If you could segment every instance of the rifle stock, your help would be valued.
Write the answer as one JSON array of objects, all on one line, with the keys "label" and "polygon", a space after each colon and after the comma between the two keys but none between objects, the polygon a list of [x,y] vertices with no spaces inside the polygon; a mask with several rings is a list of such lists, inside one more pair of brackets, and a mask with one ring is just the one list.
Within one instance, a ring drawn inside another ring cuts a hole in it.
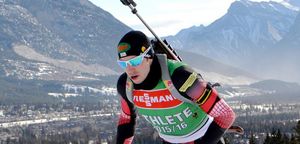
[{"label": "rifle stock", "polygon": [[[152,45],[155,52],[156,53],[162,54],[166,54],[168,59],[170,59],[182,61],[181,57],[180,57],[167,41],[164,38],[163,42],[167,47],[170,51],[168,51],[162,43],[156,39],[155,40],[151,40]],[[174,54],[171,54],[172,53]]]}]

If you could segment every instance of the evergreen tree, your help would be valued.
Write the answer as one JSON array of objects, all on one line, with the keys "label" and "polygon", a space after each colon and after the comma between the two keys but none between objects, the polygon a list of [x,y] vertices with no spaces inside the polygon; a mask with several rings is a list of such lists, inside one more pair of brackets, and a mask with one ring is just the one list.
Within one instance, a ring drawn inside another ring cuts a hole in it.
[{"label": "evergreen tree", "polygon": [[[271,135],[267,134],[266,138],[264,142],[264,144],[284,144],[284,142],[282,134],[280,130],[278,129],[277,131],[273,129]],[[288,140],[287,144],[289,142]],[[287,139],[289,140],[288,137]]]},{"label": "evergreen tree", "polygon": [[223,137],[225,142],[225,144],[230,144],[229,138],[227,137]]},{"label": "evergreen tree", "polygon": [[295,128],[294,129],[296,133],[296,140],[299,144],[300,142],[300,120],[299,120]]},{"label": "evergreen tree", "polygon": [[283,139],[282,133],[281,132],[279,128],[276,133],[275,137],[274,141],[275,139],[274,144],[276,143],[279,144],[284,144]]},{"label": "evergreen tree", "polygon": [[275,129],[273,129],[271,133],[270,142],[270,144],[277,144],[276,137],[277,137],[277,133]]},{"label": "evergreen tree", "polygon": [[282,138],[282,140],[283,144],[290,144],[290,140],[288,136],[285,134],[284,134]]},{"label": "evergreen tree", "polygon": [[299,144],[296,139],[296,136],[294,135],[292,135],[290,140],[290,144]]},{"label": "evergreen tree", "polygon": [[264,144],[271,144],[271,137],[268,132],[267,135],[265,139]]},{"label": "evergreen tree", "polygon": [[249,140],[249,144],[256,144],[256,141],[253,133],[251,131],[251,135]]},{"label": "evergreen tree", "polygon": [[6,139],[6,144],[10,144],[10,140],[11,141],[9,137]]}]

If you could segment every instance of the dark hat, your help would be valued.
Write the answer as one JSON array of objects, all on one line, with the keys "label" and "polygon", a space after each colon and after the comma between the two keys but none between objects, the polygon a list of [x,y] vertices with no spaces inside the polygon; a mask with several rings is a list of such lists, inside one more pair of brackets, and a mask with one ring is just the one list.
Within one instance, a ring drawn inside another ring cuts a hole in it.
[{"label": "dark hat", "polygon": [[[129,32],[123,36],[118,44],[118,54],[119,58],[126,57],[126,56],[135,55],[137,56],[144,52],[150,45],[150,41],[146,35],[140,31],[131,31]],[[153,53],[152,51],[151,51],[150,49],[151,53]],[[151,55],[153,54],[149,54]]]}]

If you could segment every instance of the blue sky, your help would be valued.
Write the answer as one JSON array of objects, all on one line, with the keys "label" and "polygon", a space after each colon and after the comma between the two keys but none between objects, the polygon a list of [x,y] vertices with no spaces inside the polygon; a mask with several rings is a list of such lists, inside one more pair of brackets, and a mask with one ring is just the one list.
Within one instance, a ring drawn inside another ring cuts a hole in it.
[{"label": "blue sky", "polygon": [[[154,30],[157,35],[161,36],[174,35],[182,29],[187,28],[193,26],[198,26],[202,24],[206,26],[208,25],[225,14],[231,3],[236,0],[142,0],[134,0],[137,4],[137,9],[139,14],[146,22]],[[132,14],[129,7],[125,6],[118,0],[90,0],[91,2],[112,14],[115,17],[127,25],[134,29],[143,31],[150,36],[150,32],[146,28],[136,16]],[[256,1],[270,1],[268,0],[253,0]],[[282,1],[280,0],[272,0],[275,1]]]}]

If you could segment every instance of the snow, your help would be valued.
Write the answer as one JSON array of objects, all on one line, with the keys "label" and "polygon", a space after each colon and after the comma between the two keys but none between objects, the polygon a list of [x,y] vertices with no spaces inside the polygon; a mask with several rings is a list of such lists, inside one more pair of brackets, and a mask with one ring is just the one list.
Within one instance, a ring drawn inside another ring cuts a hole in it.
[{"label": "snow", "polygon": [[3,117],[4,115],[4,110],[0,110],[0,117]]},{"label": "snow", "polygon": [[64,83],[63,88],[66,92],[67,93],[58,93],[52,92],[47,94],[50,96],[52,96],[57,98],[60,97],[68,98],[69,97],[73,97],[82,96],[82,93],[86,93],[86,92],[90,93],[106,95],[116,95],[117,93],[117,92],[116,88],[111,87],[103,86],[100,88],[95,88],[87,86],[79,85],[65,84]]},{"label": "snow", "polygon": [[66,93],[64,94],[65,98],[72,97],[76,97],[81,95],[78,94],[70,93]]},{"label": "snow", "polygon": [[99,79],[90,77],[82,76],[75,76],[76,79],[80,79],[89,80],[101,80]]},{"label": "snow", "polygon": [[73,97],[82,96],[80,94],[72,93],[48,93],[49,96],[52,96],[58,98],[58,97],[62,97],[66,98]]},{"label": "snow", "polygon": [[[243,92],[230,92],[231,91],[225,90],[226,94],[222,94],[228,98],[230,98],[230,97],[236,97],[236,96],[245,96],[247,94]],[[227,94],[227,95],[226,95]]]},{"label": "snow", "polygon": [[77,85],[68,84],[64,84],[63,86],[65,91],[66,90],[67,92],[82,93],[86,92],[93,93],[100,93],[108,95],[115,95],[117,93],[116,88],[115,88],[104,86],[99,89],[100,88],[95,88],[87,86]]},{"label": "snow", "polygon": [[[102,75],[100,76],[113,75],[117,75],[119,74],[115,71],[105,66],[97,64],[93,64],[87,65],[81,62],[75,61],[71,61],[55,59],[52,58],[39,53],[35,51],[36,50],[32,48],[25,45],[14,45],[13,48],[14,52],[23,57],[27,59],[33,60],[35,61],[44,62],[53,65],[54,67],[61,68],[74,71],[78,71],[86,73],[95,74]],[[67,53],[62,51],[61,53]]]},{"label": "snow", "polygon": [[242,2],[244,5],[248,7],[253,5],[253,2],[252,2],[248,0],[236,0]]},{"label": "snow", "polygon": [[277,92],[274,90],[264,90],[256,88],[252,88],[248,86],[250,85],[242,85],[240,86],[233,86],[229,88],[229,89],[225,87],[225,88],[224,92],[220,92],[220,96],[224,97],[225,98],[240,97],[254,96],[258,96],[268,94],[273,94]]},{"label": "snow", "polygon": [[300,8],[292,5],[285,1],[283,1],[279,3],[283,4],[282,5],[289,9],[296,11],[300,11]]},{"label": "snow", "polygon": [[282,38],[282,37],[279,33],[277,29],[272,26],[271,23],[268,22],[268,30],[269,32],[272,36],[277,42],[281,40]]},{"label": "snow", "polygon": [[111,114],[95,114],[93,115],[86,115],[70,116],[64,116],[60,117],[46,118],[41,119],[27,120],[17,121],[4,123],[0,123],[0,128],[5,128],[17,126],[24,126],[32,124],[38,124],[51,122],[58,121],[69,121],[70,119],[77,118],[94,117],[111,116]]},{"label": "snow", "polygon": [[48,93],[49,96],[58,97],[62,97],[65,96],[61,93]]}]

